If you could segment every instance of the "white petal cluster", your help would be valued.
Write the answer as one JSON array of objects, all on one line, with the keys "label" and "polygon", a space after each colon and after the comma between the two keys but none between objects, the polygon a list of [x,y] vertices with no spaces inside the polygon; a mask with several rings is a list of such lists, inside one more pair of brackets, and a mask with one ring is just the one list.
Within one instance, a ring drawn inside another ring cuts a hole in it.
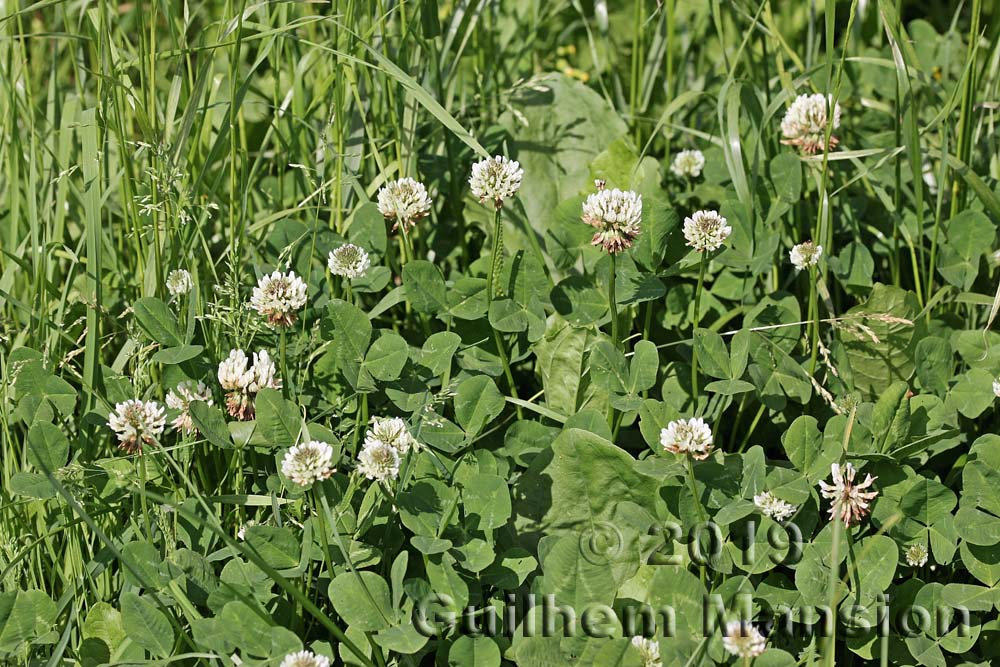
[{"label": "white petal cluster", "polygon": [[401,226],[405,233],[418,221],[429,214],[432,203],[424,184],[411,178],[406,177],[388,183],[380,189],[377,195],[377,205],[379,210],[386,219],[394,221],[392,231]]},{"label": "white petal cluster", "polygon": [[281,464],[282,473],[293,482],[301,486],[308,486],[315,482],[329,478],[335,471],[333,467],[333,449],[328,443],[317,441],[311,441],[291,447],[286,453]]},{"label": "white petal cluster", "polygon": [[615,189],[609,190],[602,189],[598,192],[590,195],[583,204],[582,220],[597,229],[592,239],[592,245],[601,246],[609,253],[615,254],[631,247],[641,230],[642,204],[642,197],[634,192]]},{"label": "white petal cluster", "polygon": [[166,287],[169,294],[173,297],[178,297],[187,293],[193,288],[193,281],[190,273],[184,269],[178,269],[170,272],[167,277],[166,282]]},{"label": "white petal cluster", "polygon": [[237,537],[240,541],[245,540],[247,530],[255,526],[259,525],[257,521],[253,519],[248,519],[245,523],[241,525],[237,532]]},{"label": "white petal cluster", "polygon": [[789,253],[790,261],[798,272],[812,266],[816,266],[820,261],[823,251],[822,246],[815,244],[811,241],[807,241],[793,246]]},{"label": "white petal cluster", "polygon": [[218,379],[223,390],[227,392],[226,405],[230,415],[241,420],[249,420],[254,418],[254,409],[253,400],[257,392],[264,388],[281,389],[281,381],[277,376],[275,365],[266,350],[253,354],[253,364],[248,366],[249,360],[243,350],[235,349],[230,351],[229,356],[219,364]]},{"label": "white petal cluster", "polygon": [[683,233],[687,241],[687,245],[700,252],[712,252],[721,247],[732,232],[732,228],[727,224],[727,220],[716,211],[712,210],[695,211],[691,216],[685,218],[683,226]]},{"label": "white petal cluster", "polygon": [[683,150],[676,154],[670,168],[676,176],[684,178],[697,178],[701,173],[705,163],[705,158],[701,150]]},{"label": "white petal cluster", "polygon": [[401,455],[406,453],[411,449],[419,449],[420,445],[411,434],[404,420],[398,417],[372,417],[371,426],[366,433],[365,444],[377,441],[390,445]]},{"label": "white petal cluster", "polygon": [[521,186],[523,171],[518,162],[499,155],[492,158],[486,158],[473,165],[469,182],[472,193],[482,203],[492,202],[496,209],[500,209],[503,205],[504,201],[514,196]]},{"label": "white petal cluster", "polygon": [[758,629],[749,623],[745,624],[740,621],[732,621],[726,624],[726,632],[723,638],[723,646],[731,655],[742,658],[754,658],[763,653],[766,647],[766,639]]},{"label": "white petal cluster", "polygon": [[856,523],[868,513],[870,502],[876,498],[878,494],[877,490],[866,491],[877,478],[867,474],[865,480],[859,484],[855,484],[856,471],[852,463],[846,463],[842,468],[840,464],[835,463],[831,465],[832,484],[819,481],[822,497],[832,501],[829,514],[831,520],[839,517],[847,526]]},{"label": "white petal cluster", "polygon": [[908,565],[912,567],[922,567],[927,563],[929,556],[928,551],[925,545],[920,543],[914,543],[907,548],[904,555]]},{"label": "white petal cluster", "polygon": [[165,412],[162,406],[153,401],[143,401],[135,399],[131,399],[115,405],[115,409],[108,417],[108,426],[116,433],[119,443],[119,447],[130,454],[140,452],[144,446],[155,444],[159,435],[163,432],[165,424]]},{"label": "white petal cluster", "polygon": [[[833,107],[832,129],[838,129],[841,121],[841,109],[839,103],[834,103],[832,97],[817,93],[812,95],[804,94],[798,96],[786,112],[781,124],[782,133],[784,137],[782,143],[799,147],[804,153],[811,154],[826,149],[825,136],[827,131],[828,121],[827,107],[828,103]],[[838,139],[831,135],[829,149],[838,145]]]},{"label": "white petal cluster", "polygon": [[798,507],[774,496],[769,490],[754,496],[753,501],[758,510],[770,518],[780,522],[785,520],[793,515]]},{"label": "white petal cluster", "polygon": [[168,408],[179,411],[179,413],[172,422],[174,429],[186,433],[190,433],[196,430],[189,413],[189,406],[192,401],[203,401],[209,405],[213,404],[210,391],[206,384],[200,381],[187,380],[178,384],[175,389],[167,393],[165,401]]},{"label": "white petal cluster", "polygon": [[376,481],[385,481],[396,478],[399,474],[400,462],[400,455],[396,448],[389,444],[379,440],[371,439],[366,439],[364,446],[358,457],[357,471],[369,479]]},{"label": "white petal cluster", "polygon": [[992,384],[993,392],[996,397],[1000,398],[1000,378],[994,380]]},{"label": "white petal cluster", "polygon": [[661,429],[660,438],[660,444],[666,451],[677,454],[689,454],[699,461],[709,457],[713,444],[713,435],[710,427],[701,417],[688,419],[680,419],[669,422],[666,428]]},{"label": "white petal cluster", "polygon": [[331,661],[326,656],[320,655],[307,650],[303,650],[286,655],[280,664],[280,667],[329,667]]},{"label": "white petal cluster", "polygon": [[250,302],[250,306],[267,319],[270,324],[277,326],[289,326],[294,323],[297,316],[296,312],[305,305],[307,288],[305,282],[293,272],[285,274],[275,270],[272,274],[262,276],[253,291]]},{"label": "white petal cluster", "polygon": [[362,248],[356,245],[348,243],[341,246],[329,253],[328,262],[328,267],[332,274],[351,279],[363,277],[371,265],[368,253]]},{"label": "white petal cluster", "polygon": [[663,665],[660,653],[659,643],[654,639],[646,638],[642,636],[634,636],[631,640],[631,644],[638,652],[643,662],[643,667],[662,667]]}]

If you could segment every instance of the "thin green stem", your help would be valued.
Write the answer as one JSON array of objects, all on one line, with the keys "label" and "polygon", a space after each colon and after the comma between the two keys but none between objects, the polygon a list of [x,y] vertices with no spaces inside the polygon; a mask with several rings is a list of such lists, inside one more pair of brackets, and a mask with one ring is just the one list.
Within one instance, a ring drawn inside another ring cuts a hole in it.
[{"label": "thin green stem", "polygon": [[616,255],[611,252],[609,256],[608,289],[609,309],[611,321],[610,332],[612,342],[616,349],[622,349],[619,327],[619,319],[617,307],[616,292]]},{"label": "thin green stem", "polygon": [[700,299],[703,286],[706,267],[706,259],[703,252],[699,265],[699,273],[694,300],[694,308],[692,326],[692,353],[691,376],[692,396],[694,411],[697,414],[699,403],[698,372],[698,349],[696,340],[697,332],[700,322]]}]

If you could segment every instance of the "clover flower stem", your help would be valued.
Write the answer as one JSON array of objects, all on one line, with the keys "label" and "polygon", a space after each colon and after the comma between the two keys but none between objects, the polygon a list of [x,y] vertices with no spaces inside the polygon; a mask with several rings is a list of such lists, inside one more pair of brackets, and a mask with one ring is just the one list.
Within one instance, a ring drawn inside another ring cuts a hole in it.
[{"label": "clover flower stem", "polygon": [[400,265],[401,269],[409,260],[414,258],[412,242],[407,232],[405,224],[401,224],[400,227],[401,236],[400,245]]},{"label": "clover flower stem", "polygon": [[287,344],[286,337],[286,327],[282,327],[280,334],[280,361],[282,384],[282,392],[286,398],[288,397],[290,382],[287,370],[286,355],[286,348]]},{"label": "clover flower stem", "polygon": [[810,376],[815,376],[817,362],[818,352],[819,320],[817,293],[817,288],[818,272],[816,266],[810,266],[809,271],[810,282],[809,307],[811,349],[810,354]]},{"label": "clover flower stem", "polygon": [[[838,598],[839,581],[839,544],[844,522],[839,518],[840,513],[839,506],[843,498],[837,500],[832,513],[833,519],[831,556],[830,561],[831,565],[828,580],[828,609],[830,609],[831,626],[824,649],[824,656],[828,667],[835,667],[835,644],[837,609],[835,605]],[[844,433],[842,444],[842,451],[846,453],[856,417],[857,408],[853,407],[850,411]]]},{"label": "clover flower stem", "polygon": [[611,320],[611,336],[613,345],[617,349],[621,349],[621,345],[619,329],[619,320],[616,299],[616,256],[612,252],[609,256],[610,260],[608,278],[608,288],[609,308]]},{"label": "clover flower stem", "polygon": [[140,449],[136,459],[136,463],[138,470],[140,484],[139,488],[140,500],[140,504],[143,517],[143,523],[147,541],[152,542],[152,532],[148,509],[146,492],[147,478],[146,464],[143,451],[144,450]]},{"label": "clover flower stem", "polygon": [[311,490],[312,500],[315,509],[319,520],[321,537],[321,542],[323,549],[323,553],[328,571],[332,578],[334,570],[332,558],[329,545],[328,532],[328,524],[326,514],[322,507],[320,500],[321,496],[318,489],[319,485],[315,484]]},{"label": "clover flower stem", "polygon": [[503,241],[503,231],[501,217],[502,208],[497,208],[495,212],[495,219],[491,260],[487,286],[488,302],[491,304],[495,296],[502,295],[497,282],[502,279],[503,257],[504,246]]},{"label": "clover flower stem", "polygon": [[[513,378],[509,360],[501,333],[496,329],[491,326],[493,333],[496,346],[500,357],[508,387],[508,394],[512,397],[517,397],[516,386]],[[519,420],[523,418],[522,410],[519,405],[515,405],[516,413]]]},{"label": "clover flower stem", "polygon": [[692,397],[695,413],[697,413],[699,401],[698,378],[698,359],[697,346],[695,338],[697,329],[700,323],[700,298],[703,287],[706,264],[706,260],[703,252],[699,266],[699,274],[695,294],[693,318],[692,331],[692,360],[691,373]]},{"label": "clover flower stem", "polygon": [[[686,460],[688,482],[691,494],[694,500],[700,523],[705,524],[707,521],[707,515],[701,502],[701,498],[697,491],[694,467],[694,461],[692,455],[688,454],[684,456]],[[703,564],[699,566],[700,574],[700,580],[704,585],[706,577],[706,566]]]}]

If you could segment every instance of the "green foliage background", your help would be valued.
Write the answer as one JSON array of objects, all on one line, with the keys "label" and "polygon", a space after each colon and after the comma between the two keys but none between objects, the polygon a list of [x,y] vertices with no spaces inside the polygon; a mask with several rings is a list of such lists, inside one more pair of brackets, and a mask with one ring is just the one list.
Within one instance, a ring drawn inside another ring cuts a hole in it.
[{"label": "green foliage background", "polygon": [[[658,636],[663,665],[738,664],[701,625],[704,596],[718,594],[729,609],[746,593],[758,622],[781,607],[866,607],[888,593],[895,614],[911,605],[969,609],[969,631],[920,627],[911,637],[839,626],[833,639],[775,633],[754,665],[989,665],[1000,653],[1000,453],[993,381],[1000,373],[1000,337],[990,329],[997,309],[998,136],[994,131],[1000,67],[1000,23],[994,2],[547,1],[96,2],[6,0],[0,11],[0,662],[43,665],[164,664],[276,665],[304,646],[345,665],[636,666],[642,661],[619,629],[612,638],[420,636],[410,618],[429,592],[447,593],[455,607],[502,605],[505,592],[548,594],[571,605],[671,604],[677,612],[676,637]],[[643,234],[615,265],[624,349],[609,338],[608,257],[592,245],[579,211],[596,178],[643,194]],[[166,434],[136,458],[119,451],[105,422],[115,403],[134,397],[157,401],[184,379],[205,380],[216,401],[191,408],[198,435]],[[505,298],[486,303],[493,212],[467,192],[470,165],[494,153],[517,158],[526,172],[522,189],[503,209]],[[259,392],[253,422],[230,421],[223,412],[215,368],[232,348],[284,350],[283,389]],[[831,93],[844,109],[837,150],[807,158],[781,143],[780,119],[796,94]],[[353,470],[368,419],[400,415],[426,449],[407,457],[398,481],[372,485]],[[259,275],[288,266],[307,281],[309,302],[292,332],[279,336],[244,306]],[[846,460],[879,479],[871,517],[846,531],[830,523],[816,484]],[[406,175],[429,184],[435,207],[411,234],[412,258],[372,203],[380,186]],[[305,492],[278,473],[285,450],[309,438],[335,444],[338,473]],[[680,221],[699,208],[718,208],[735,230],[724,249],[710,257],[696,308],[700,256],[685,246]],[[658,445],[662,426],[697,413],[714,427],[716,452],[691,468]],[[775,523],[756,512],[752,497],[766,489],[796,506],[803,553],[766,538]],[[348,290],[326,270],[326,254],[346,240],[368,249],[374,267]],[[719,540],[706,563],[691,560],[692,528],[704,517],[717,524]],[[707,163],[699,179],[681,180],[668,170],[675,152],[702,149]],[[787,251],[808,238],[825,248],[818,271],[794,272]],[[196,289],[171,300],[164,279],[178,267],[191,271]],[[928,565],[911,568],[902,553],[916,542],[929,548]],[[509,356],[514,383],[506,380],[498,343]]]}]

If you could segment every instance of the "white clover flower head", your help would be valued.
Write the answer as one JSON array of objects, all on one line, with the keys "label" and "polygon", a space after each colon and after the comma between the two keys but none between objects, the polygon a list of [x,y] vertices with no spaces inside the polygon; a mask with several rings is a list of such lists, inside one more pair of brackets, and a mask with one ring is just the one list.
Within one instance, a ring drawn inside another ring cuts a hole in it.
[{"label": "white clover flower head", "polygon": [[119,447],[129,454],[141,453],[143,447],[155,444],[159,435],[163,432],[165,424],[165,413],[163,407],[153,401],[144,401],[136,399],[131,399],[115,405],[115,410],[109,414],[108,425],[116,434],[119,442]]},{"label": "white clover flower head", "polygon": [[329,253],[328,262],[328,269],[335,275],[351,279],[363,277],[371,265],[368,253],[362,248],[356,245],[348,243],[340,246]]},{"label": "white clover flower head", "polygon": [[703,153],[699,150],[683,150],[676,154],[670,168],[676,176],[684,178],[696,178],[700,176],[705,163],[705,159]]},{"label": "white clover flower head", "polygon": [[281,389],[281,382],[277,375],[276,365],[266,350],[262,350],[253,354],[253,375],[247,387],[247,391],[251,393],[256,393],[265,388],[277,389]]},{"label": "white clover flower head", "polygon": [[232,349],[225,360],[220,363],[218,369],[218,379],[224,391],[243,391],[252,379],[252,371],[247,368],[248,360],[242,349]]},{"label": "white clover flower head", "polygon": [[770,491],[765,491],[754,496],[753,501],[759,511],[773,520],[781,522],[792,516],[797,510],[797,506],[791,504],[774,496]]},{"label": "white clover flower head", "polygon": [[399,475],[400,459],[399,452],[392,446],[384,442],[373,439],[366,439],[364,446],[358,457],[357,471],[369,479],[376,481],[384,481],[395,478]]},{"label": "white clover flower head", "polygon": [[311,441],[294,446],[287,451],[282,461],[281,467],[282,473],[294,483],[304,487],[316,482],[329,478],[335,471],[333,467],[333,449],[328,443],[317,441]]},{"label": "white clover flower head", "polygon": [[798,272],[812,266],[816,266],[820,261],[823,251],[822,246],[816,244],[810,240],[793,246],[789,253],[790,261]]},{"label": "white clover flower head", "polygon": [[631,638],[631,644],[638,652],[643,662],[643,667],[662,667],[663,665],[661,658],[659,644],[655,639],[648,638],[638,635]]},{"label": "white clover flower head", "polygon": [[633,191],[599,189],[598,193],[590,194],[583,204],[582,220],[597,229],[592,239],[592,245],[601,246],[609,253],[616,254],[631,247],[641,230],[642,204],[642,197]]},{"label": "white clover flower head", "polygon": [[473,165],[469,182],[472,193],[482,203],[492,202],[496,209],[502,208],[504,201],[514,196],[521,186],[523,171],[517,161],[513,161],[504,156],[497,155],[491,158],[486,158]]},{"label": "white clover flower head", "polygon": [[766,638],[754,625],[737,620],[727,623],[723,643],[724,648],[733,656],[744,658],[754,658],[762,654],[766,647]]},{"label": "white clover flower head", "polygon": [[929,556],[928,550],[924,544],[920,543],[915,543],[908,546],[904,553],[907,564],[912,567],[922,567],[927,563]]},{"label": "white clover flower head", "polygon": [[683,233],[687,241],[687,245],[700,252],[712,252],[721,247],[732,232],[732,228],[727,224],[727,220],[716,211],[712,210],[700,210],[685,218],[683,226]]},{"label": "white clover flower head", "polygon": [[660,438],[660,444],[666,451],[677,454],[689,454],[697,460],[704,460],[710,455],[713,444],[713,435],[710,427],[701,417],[687,419],[680,419],[669,422],[666,428],[661,429]]},{"label": "white clover flower head", "polygon": [[432,203],[424,184],[409,177],[405,177],[388,183],[380,189],[377,195],[377,201],[378,209],[386,219],[394,221],[392,232],[401,226],[404,234],[419,220],[429,214]]},{"label": "white clover flower head", "polygon": [[831,135],[828,148],[826,144],[826,135],[828,124],[827,104],[833,107],[832,129],[838,129],[841,121],[841,108],[839,103],[834,103],[832,96],[817,93],[812,95],[804,94],[797,97],[786,112],[781,124],[783,138],[782,143],[799,147],[802,152],[812,154],[825,149],[832,149],[840,142],[835,136]]},{"label": "white clover flower head", "polygon": [[305,282],[292,271],[286,274],[275,270],[272,274],[262,276],[253,291],[250,302],[250,306],[267,319],[268,323],[274,326],[291,326],[297,318],[297,312],[305,305],[307,288]]},{"label": "white clover flower head", "polygon": [[387,418],[383,417],[371,417],[371,428],[367,431],[365,441],[366,445],[369,441],[379,441],[395,448],[400,455],[405,454],[411,449],[419,449],[420,445],[411,434],[404,420],[398,417]]},{"label": "white clover flower head", "polygon": [[280,667],[329,667],[331,661],[326,656],[320,655],[307,650],[303,650],[286,655],[280,664]]},{"label": "white clover flower head", "polygon": [[186,380],[180,383],[166,395],[165,401],[168,408],[179,411],[179,413],[172,422],[173,428],[184,433],[191,433],[196,430],[189,412],[189,406],[192,401],[202,401],[210,405],[214,404],[207,384],[201,381]]},{"label": "white clover flower head", "polygon": [[253,364],[248,368],[248,359],[242,350],[235,349],[230,351],[229,356],[219,364],[218,377],[222,389],[227,392],[225,401],[228,413],[240,420],[245,421],[253,419],[255,414],[253,400],[257,392],[264,388],[281,389],[281,380],[277,377],[275,365],[266,350],[253,354]]},{"label": "white clover flower head", "polygon": [[993,381],[992,386],[993,392],[995,396],[1000,397],[1000,378],[998,378]]},{"label": "white clover flower head", "polygon": [[877,490],[866,491],[877,478],[867,474],[865,480],[859,484],[855,484],[856,471],[852,463],[846,463],[842,468],[839,463],[831,464],[832,485],[820,480],[819,484],[823,497],[832,501],[829,513],[831,521],[839,517],[846,526],[859,522],[869,511],[869,504],[878,494]]},{"label": "white clover flower head", "polygon": [[170,295],[175,298],[183,295],[189,292],[193,287],[193,281],[190,273],[184,269],[178,269],[170,272],[167,277],[166,282],[166,287]]}]

